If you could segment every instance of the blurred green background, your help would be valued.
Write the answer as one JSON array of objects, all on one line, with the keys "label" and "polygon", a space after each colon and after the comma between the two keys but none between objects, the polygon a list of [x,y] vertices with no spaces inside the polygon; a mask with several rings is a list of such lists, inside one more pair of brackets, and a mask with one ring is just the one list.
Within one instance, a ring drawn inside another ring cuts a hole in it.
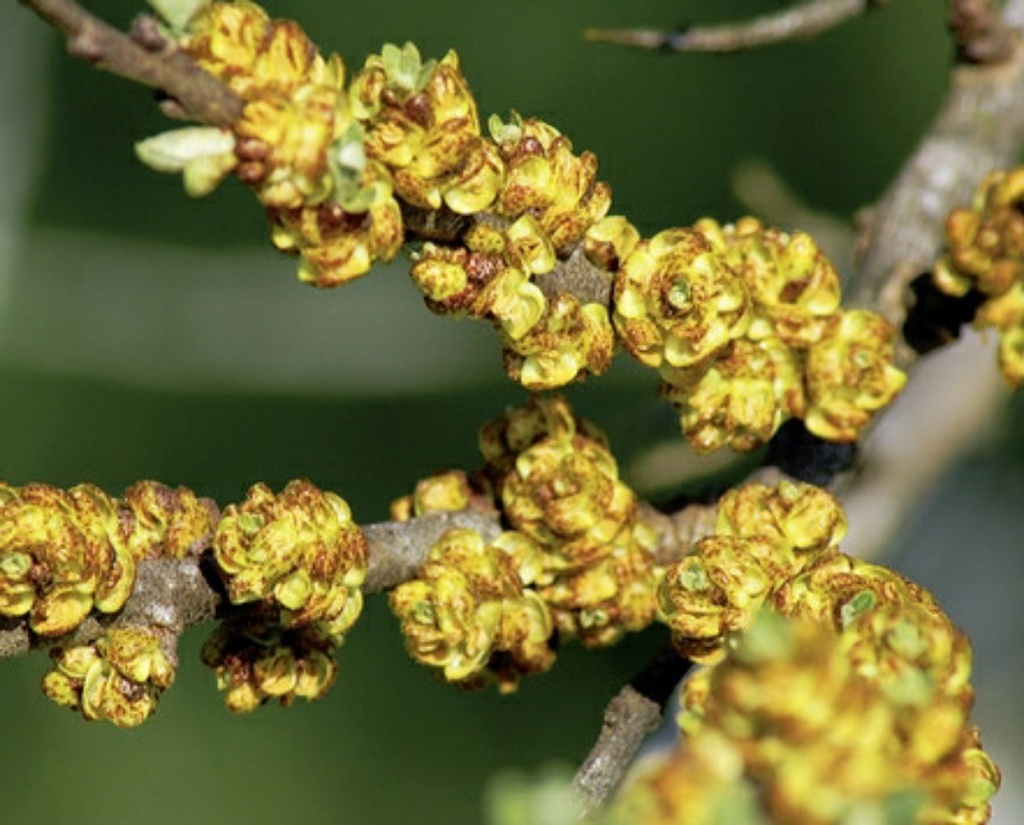
[{"label": "blurred green background", "polygon": [[[0,7],[0,330],[0,474],[11,482],[96,483],[115,493],[141,477],[186,485],[225,504],[260,479],[276,487],[299,475],[344,494],[362,521],[383,519],[389,501],[436,468],[476,466],[475,427],[525,395],[502,376],[496,339],[483,326],[437,318],[424,311],[400,260],[341,290],[319,293],[293,281],[293,263],[269,249],[260,210],[241,187],[229,184],[202,202],[186,199],[178,179],[156,175],[133,160],[132,142],[167,128],[149,93],[66,57],[59,37],[19,5]],[[583,42],[586,26],[663,26],[736,18],[782,6],[768,0],[516,2],[379,0],[363,3],[269,3],[271,14],[296,17],[325,49],[340,51],[352,69],[385,41],[415,40],[426,57],[456,48],[484,115],[512,110],[545,118],[601,159],[601,176],[614,186],[615,206],[648,232],[710,214],[727,221],[742,212],[731,181],[743,161],[761,159],[814,208],[843,218],[877,198],[936,110],[950,57],[941,3],[903,0],[816,41],[729,58],[638,53]],[[86,724],[46,702],[36,688],[46,663],[40,656],[0,663],[0,766],[4,822],[148,823],[472,823],[480,821],[482,788],[501,768],[535,769],[550,760],[577,763],[593,741],[605,702],[664,640],[657,629],[599,654],[566,647],[554,671],[509,697],[458,694],[409,661],[384,603],[374,598],[340,655],[340,681],[323,702],[229,717],[197,657],[205,628],[186,636],[178,679],[155,718],[134,732]],[[989,746],[1009,773],[999,808],[1014,817],[1022,724],[1011,697],[1019,695],[1024,619],[1018,593],[1024,505],[1024,404],[1013,412],[936,492],[899,539],[895,563],[932,589],[976,641],[979,717]],[[674,437],[671,413],[653,397],[653,379],[623,361],[606,377],[569,392],[581,410],[605,427],[627,470],[656,441]],[[104,0],[89,8],[122,27],[141,9],[131,2]]]}]

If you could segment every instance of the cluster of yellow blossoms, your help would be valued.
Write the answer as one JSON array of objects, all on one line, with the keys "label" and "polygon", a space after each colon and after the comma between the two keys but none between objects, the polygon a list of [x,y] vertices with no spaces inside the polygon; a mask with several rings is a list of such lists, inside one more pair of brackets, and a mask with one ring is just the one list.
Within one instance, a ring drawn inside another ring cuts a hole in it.
[{"label": "cluster of yellow blossoms", "polygon": [[[120,612],[135,587],[138,563],[148,559],[180,559],[195,555],[208,544],[218,517],[215,505],[183,488],[174,489],[146,480],[126,490],[120,499],[112,498],[94,486],[83,484],[64,490],[36,483],[17,488],[0,482],[0,617],[26,617],[31,632],[43,640],[66,636],[93,614],[110,615]],[[172,681],[173,641],[148,628],[114,626],[102,633],[93,644],[54,647],[55,670],[46,677],[43,688],[53,700],[78,710],[88,719],[107,719],[119,725],[138,724],[154,710],[158,693]]]},{"label": "cluster of yellow blossoms", "polygon": [[[928,593],[889,569],[851,558],[837,549],[846,527],[843,513],[829,493],[785,482],[774,489],[750,484],[729,492],[720,502],[715,535],[697,542],[689,554],[666,571],[658,596],[680,653],[707,666],[690,676],[682,691],[679,722],[687,744],[651,782],[648,792],[658,794],[665,816],[635,821],[713,821],[708,812],[717,804],[748,804],[779,822],[832,822],[902,801],[915,804],[916,817],[906,821],[971,823],[988,821],[989,800],[998,786],[998,770],[981,748],[977,730],[969,724],[971,653],[969,643]],[[691,774],[700,790],[694,797],[679,772]],[[773,615],[756,620],[768,607],[795,625]],[[649,805],[642,793],[631,804]],[[682,810],[702,813],[679,820]]]},{"label": "cluster of yellow blossoms", "polygon": [[308,481],[291,481],[278,496],[263,484],[253,485],[242,504],[226,506],[213,538],[213,555],[231,603],[244,608],[227,619],[208,640],[203,651],[203,661],[214,669],[228,707],[235,711],[251,711],[272,697],[287,705],[296,697],[315,699],[325,694],[337,675],[332,655],[360,614],[363,602],[361,587],[365,577],[368,558],[367,540],[352,519],[348,504],[336,494],[321,491]]},{"label": "cluster of yellow blossoms", "polygon": [[[883,609],[875,620],[862,615],[839,635],[819,623],[762,610],[725,660],[703,682],[700,720],[690,726],[684,741],[628,788],[605,820],[606,825],[715,824],[875,822],[982,823],[989,819],[989,800],[998,786],[999,773],[980,745],[976,729],[966,723],[970,699],[960,705],[950,701],[950,682],[964,684],[970,663],[956,659],[963,670],[953,679],[936,680],[924,658],[949,655],[950,634],[915,635]],[[849,654],[858,647],[873,649],[874,655],[859,658]],[[877,625],[871,632],[854,625]]]},{"label": "cluster of yellow blossoms", "polygon": [[126,490],[121,499],[112,498],[94,485],[82,484],[65,490],[35,483],[18,488],[0,482],[0,615],[13,617],[28,616],[30,629],[39,636],[54,637],[66,634],[80,625],[93,610],[106,615],[121,610],[135,583],[137,562],[157,557],[183,558],[207,544],[216,522],[216,508],[210,501],[198,499],[184,487],[172,490],[155,482],[143,481]]},{"label": "cluster of yellow blossoms", "polygon": [[975,315],[974,324],[979,327],[993,327],[1000,337],[999,362],[1003,376],[1016,389],[1024,384],[1024,166],[1009,171],[992,173],[977,188],[971,208],[953,210],[946,220],[947,255],[936,265],[932,280],[943,293],[960,298],[975,290],[985,298]]},{"label": "cluster of yellow blossoms", "polygon": [[202,661],[216,672],[218,689],[222,690],[226,707],[235,713],[247,713],[274,698],[287,707],[297,698],[313,701],[323,697],[333,684],[338,674],[334,654],[340,642],[338,637],[327,636],[318,625],[306,625],[287,630],[268,617],[245,615],[226,620],[219,625],[202,647]]},{"label": "cluster of yellow blossoms", "polygon": [[448,681],[475,687],[492,678],[504,692],[516,689],[521,674],[546,670],[554,662],[554,631],[590,646],[611,645],[625,632],[649,626],[656,616],[655,590],[659,572],[651,553],[655,536],[638,518],[636,495],[618,479],[617,466],[602,436],[591,423],[576,418],[563,399],[534,397],[528,407],[513,410],[481,428],[480,445],[486,465],[470,482],[462,473],[448,473],[420,482],[414,494],[396,502],[393,512],[399,519],[439,510],[460,510],[471,504],[498,508],[511,528],[489,544],[472,530],[450,530],[435,545],[417,578],[394,589],[391,606],[401,621],[411,655],[419,661],[441,669]]},{"label": "cluster of yellow blossoms", "polygon": [[[214,504],[181,487],[175,490],[147,480],[127,489],[119,500],[90,485],[79,485],[67,491],[35,483],[19,488],[0,483],[0,617],[23,618],[34,642],[51,645],[55,668],[44,680],[44,692],[56,702],[80,711],[88,719],[105,719],[123,727],[140,723],[155,710],[159,694],[173,681],[176,639],[190,619],[124,610],[137,582],[140,563],[190,562],[197,577],[200,553],[209,548],[231,607],[204,647],[203,660],[215,670],[228,707],[236,711],[249,711],[273,697],[288,705],[294,698],[319,699],[333,683],[336,672],[333,654],[360,613],[368,553],[366,541],[343,500],[304,481],[292,481],[278,497],[263,485],[255,485],[241,504],[229,506],[220,514]],[[87,628],[84,643],[71,634],[93,615],[110,617]]]},{"label": "cluster of yellow blossoms", "polygon": [[834,441],[855,441],[877,410],[889,403],[905,383],[905,375],[893,365],[892,327],[878,315],[864,310],[841,310],[839,275],[806,233],[789,234],[766,228],[754,218],[745,218],[734,225],[723,226],[706,218],[690,229],[669,229],[648,240],[635,241],[631,235],[617,253],[625,259],[615,281],[613,321],[624,345],[638,360],[659,370],[663,393],[680,412],[681,427],[690,444],[701,453],[727,445],[738,450],[751,450],[767,442],[785,420],[799,417],[813,434]]},{"label": "cluster of yellow blossoms", "polygon": [[107,720],[120,727],[133,727],[144,721],[155,711],[160,693],[172,683],[176,661],[164,648],[173,649],[174,639],[149,628],[137,627],[111,628],[93,644],[55,649],[54,656],[56,667],[43,678],[43,691],[48,697],[59,704],[78,711],[88,720]]},{"label": "cluster of yellow blossoms", "polygon": [[892,364],[892,328],[868,311],[841,311],[837,273],[808,236],[765,229],[753,218],[725,227],[705,219],[691,229],[671,229],[646,240],[622,216],[609,216],[611,188],[596,180],[597,158],[589,152],[574,154],[569,140],[550,125],[534,119],[492,117],[483,135],[474,99],[453,51],[439,61],[422,61],[416,47],[387,45],[347,82],[340,57],[323,58],[294,22],[271,20],[258,6],[245,2],[213,2],[200,8],[178,36],[179,47],[226,84],[246,103],[240,118],[230,129],[192,128],[170,132],[139,144],[140,157],[157,169],[184,172],[187,187],[195,194],[207,193],[231,170],[253,189],[268,211],[275,245],[300,255],[299,278],[321,286],[345,283],[414,240],[412,276],[432,311],[489,320],[500,333],[507,373],[530,390],[552,389],[607,370],[619,339],[636,358],[660,371],[664,395],[679,409],[684,434],[703,453],[726,445],[746,451],[765,443],[788,417],[802,418],[814,434],[831,440],[852,441],[901,388],[905,377]]}]

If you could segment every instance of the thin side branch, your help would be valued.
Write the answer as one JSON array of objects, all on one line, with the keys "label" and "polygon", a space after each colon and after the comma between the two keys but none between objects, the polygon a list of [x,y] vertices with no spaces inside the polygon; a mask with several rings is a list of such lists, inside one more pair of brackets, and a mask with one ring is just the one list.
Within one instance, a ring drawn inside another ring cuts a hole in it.
[{"label": "thin side branch", "polygon": [[152,19],[142,18],[136,27],[134,38],[115,29],[91,14],[71,0],[21,0],[24,4],[66,35],[68,52],[73,56],[88,61],[97,67],[165,93],[177,102],[186,116],[209,125],[227,126],[239,119],[243,108],[243,101],[215,77],[197,67],[190,57],[159,36]]},{"label": "thin side branch", "polygon": [[678,32],[669,32],[646,29],[587,29],[584,36],[589,40],[656,50],[661,49],[680,52],[699,52],[728,53],[801,39],[811,38],[861,15],[878,3],[878,0],[813,0],[807,3],[747,21],[717,26],[694,26]]},{"label": "thin side branch", "polygon": [[612,797],[628,771],[646,737],[660,726],[665,707],[674,689],[690,667],[690,663],[681,657],[670,645],[666,645],[656,658],[612,699],[605,712],[603,725],[597,740],[574,777],[574,784],[579,796],[580,812],[583,817],[597,813]]}]

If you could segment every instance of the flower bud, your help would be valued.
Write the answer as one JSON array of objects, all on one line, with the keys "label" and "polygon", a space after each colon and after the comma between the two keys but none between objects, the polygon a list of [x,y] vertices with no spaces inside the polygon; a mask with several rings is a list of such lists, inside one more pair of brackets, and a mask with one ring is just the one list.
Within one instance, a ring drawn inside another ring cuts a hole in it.
[{"label": "flower bud", "polygon": [[307,481],[291,481],[277,497],[263,484],[254,485],[243,503],[226,507],[214,537],[213,550],[233,604],[258,602],[279,608],[284,627],[300,627],[315,623],[339,641],[358,616],[362,606],[361,585],[365,577],[368,551],[365,537],[352,520],[348,504],[335,494],[322,492]]}]

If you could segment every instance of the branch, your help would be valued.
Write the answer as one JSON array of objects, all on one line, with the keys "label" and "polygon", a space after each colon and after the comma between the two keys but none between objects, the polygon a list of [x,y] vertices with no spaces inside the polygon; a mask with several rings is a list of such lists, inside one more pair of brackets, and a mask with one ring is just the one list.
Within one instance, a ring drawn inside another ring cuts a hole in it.
[{"label": "branch", "polygon": [[[1013,165],[1024,142],[1024,48],[1019,30],[1012,32],[1011,48],[995,63],[959,63],[952,72],[950,89],[936,119],[887,192],[869,214],[860,242],[862,252],[857,277],[849,292],[852,303],[873,307],[898,326],[905,318],[909,284],[916,276],[931,269],[943,246],[945,217],[953,208],[968,203],[976,186],[990,171]],[[1022,0],[1009,0],[1003,20],[1021,12]],[[960,39],[962,50],[972,51],[970,35]],[[907,352],[903,353],[905,362],[913,357]],[[967,4],[954,3],[954,10]],[[976,33],[975,38],[991,39]]]},{"label": "branch", "polygon": [[836,27],[861,14],[878,4],[879,0],[813,0],[811,2],[747,21],[719,26],[691,27],[679,32],[669,32],[645,29],[628,30],[620,29],[587,29],[583,35],[589,40],[649,49],[662,49],[670,51],[727,53],[813,37],[832,28]]},{"label": "branch", "polygon": [[229,126],[241,116],[244,102],[218,80],[198,67],[188,56],[162,37],[153,18],[142,16],[136,23],[130,36],[118,31],[88,12],[71,0],[21,0],[45,20],[67,35],[67,49],[72,56],[86,60],[99,68],[165,93],[179,104],[185,115],[198,121],[216,126]]},{"label": "branch", "polygon": [[610,799],[623,780],[645,738],[660,726],[664,709],[676,686],[690,667],[690,662],[681,658],[671,645],[666,645],[656,658],[612,699],[606,709],[602,728],[597,740],[574,777],[574,784],[579,794],[581,815],[585,817],[597,813]]},{"label": "branch", "polygon": [[[72,633],[56,638],[42,638],[29,633],[27,619],[0,617],[0,659],[23,654],[58,643],[78,645],[92,642],[111,626],[140,625],[165,628],[179,635],[187,627],[207,622],[217,617],[225,605],[215,572],[204,576],[203,565],[210,548],[207,544],[196,548],[196,555],[180,559],[145,559],[139,562],[136,581],[132,593],[121,610],[111,615],[92,614]],[[403,522],[391,521],[361,526],[368,543],[369,555],[367,574],[362,590],[365,595],[381,593],[415,577],[430,549],[446,531],[456,528],[469,528],[477,531],[490,542],[504,530],[496,511],[468,508],[462,511],[433,513]],[[663,515],[644,503],[642,516],[658,531],[659,541],[654,553],[659,564],[668,564],[682,556],[694,541],[713,532],[714,505],[688,505],[672,515]]]}]

